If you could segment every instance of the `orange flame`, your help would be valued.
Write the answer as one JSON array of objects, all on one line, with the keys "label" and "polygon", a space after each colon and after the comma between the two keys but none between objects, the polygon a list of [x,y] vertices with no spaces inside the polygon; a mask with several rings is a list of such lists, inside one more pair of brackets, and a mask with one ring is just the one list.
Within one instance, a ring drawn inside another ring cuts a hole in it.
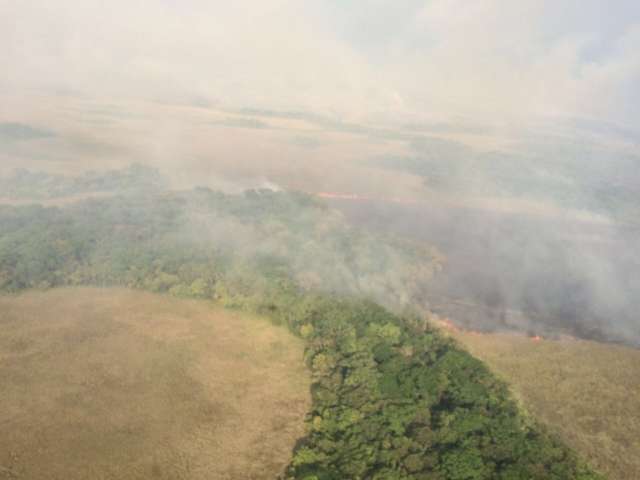
[{"label": "orange flame", "polygon": [[367,200],[370,198],[365,197],[355,194],[343,193],[321,192],[315,194],[321,198],[339,199],[356,200]]},{"label": "orange flame", "polygon": [[[455,324],[451,319],[447,318],[441,318],[441,317],[436,320],[440,327],[454,334],[460,334],[474,336],[484,336],[490,334],[490,332],[485,332],[461,327]],[[532,342],[538,343],[546,339],[539,335],[535,335],[529,337]],[[517,335],[525,336],[524,332]]]},{"label": "orange flame", "polygon": [[407,198],[395,197],[374,197],[366,196],[350,193],[326,192],[318,192],[314,195],[321,198],[333,199],[352,200],[375,200],[385,202],[393,203],[410,204],[414,204],[419,203],[415,200]]},{"label": "orange flame", "polygon": [[450,319],[446,318],[441,321],[442,324],[444,328],[453,332],[460,332],[460,328],[457,327]]}]

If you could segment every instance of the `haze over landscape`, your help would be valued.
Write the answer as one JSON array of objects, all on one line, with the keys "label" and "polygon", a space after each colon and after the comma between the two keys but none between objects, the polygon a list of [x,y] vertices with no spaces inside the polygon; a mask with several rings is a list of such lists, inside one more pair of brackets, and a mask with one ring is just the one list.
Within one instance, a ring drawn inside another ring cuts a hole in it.
[{"label": "haze over landscape", "polygon": [[[481,268],[493,291],[472,295],[500,297],[496,302],[522,310],[531,303],[537,312],[547,297],[525,291],[530,283],[540,286],[541,268],[558,267],[558,276],[572,276],[576,302],[588,302],[591,320],[586,328],[638,343],[638,324],[632,316],[640,262],[632,247],[637,238],[638,204],[638,105],[640,9],[635,2],[572,1],[554,2],[525,1],[516,3],[440,1],[294,2],[281,0],[227,4],[204,2],[67,2],[54,8],[40,2],[5,3],[0,22],[1,59],[8,67],[0,82],[0,167],[4,172],[29,167],[62,173],[127,165],[133,161],[160,167],[176,186],[205,185],[232,191],[259,186],[277,186],[305,191],[363,195],[375,199],[398,198],[464,212],[446,216],[445,226],[406,212],[416,232],[441,230],[427,237],[443,249],[461,242],[482,243],[481,253],[459,267],[463,273]],[[485,252],[507,259],[517,272],[512,280],[499,262],[493,274],[478,265]],[[523,240],[514,246],[506,231],[517,231]]]},{"label": "haze over landscape", "polygon": [[[595,150],[597,145],[632,155],[638,142],[637,83],[640,69],[637,53],[640,9],[634,1],[619,1],[613,6],[600,0],[549,2],[529,0],[507,4],[494,0],[483,0],[472,5],[456,0],[413,1],[305,2],[278,0],[233,3],[191,1],[123,2],[67,1],[54,7],[42,1],[2,2],[2,61],[7,67],[0,83],[2,121],[21,123],[35,130],[21,134],[4,125],[1,138],[48,138],[41,161],[58,168],[81,159],[87,164],[87,151],[104,161],[129,163],[131,157],[161,165],[219,175],[278,175],[291,182],[317,177],[327,167],[360,170],[362,162],[383,154],[416,155],[432,137],[463,141],[478,151],[535,155]],[[35,157],[38,146],[21,146],[11,156]],[[441,142],[437,156],[457,154],[454,147]],[[546,159],[558,164],[571,158]]]},{"label": "haze over landscape", "polygon": [[[492,0],[309,1],[275,0],[223,2],[156,0],[150,2],[77,0],[0,2],[0,165],[0,290],[13,294],[23,290],[65,286],[124,287],[207,300],[277,319],[316,349],[321,328],[310,320],[316,333],[305,333],[288,312],[294,300],[263,306],[275,283],[289,296],[289,280],[304,292],[371,299],[398,315],[418,315],[443,328],[509,383],[520,374],[508,371],[496,350],[512,356],[510,334],[545,339],[562,354],[564,341],[581,346],[601,341],[615,358],[633,359],[640,342],[640,139],[640,3],[630,0],[522,0],[515,2]],[[616,471],[613,454],[594,460],[598,469],[617,479],[640,472],[633,461]],[[583,456],[593,423],[576,432],[550,427]],[[640,452],[639,426],[610,449],[619,458]],[[526,386],[514,381],[514,390],[548,425],[552,417],[535,396],[529,405]],[[597,415],[579,405],[574,418]],[[639,398],[638,384],[630,387],[629,402]],[[313,383],[320,376],[307,352]],[[292,478],[306,478],[294,460]],[[37,203],[52,208],[41,211],[25,206]],[[70,255],[65,242],[80,246]],[[315,417],[323,417],[313,396]]]}]

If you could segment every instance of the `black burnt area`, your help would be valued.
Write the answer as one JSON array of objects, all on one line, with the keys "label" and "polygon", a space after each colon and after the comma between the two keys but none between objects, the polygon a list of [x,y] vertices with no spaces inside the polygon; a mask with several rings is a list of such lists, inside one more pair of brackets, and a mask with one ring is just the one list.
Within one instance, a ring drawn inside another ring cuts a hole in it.
[{"label": "black burnt area", "polygon": [[444,269],[425,290],[424,303],[437,313],[450,317],[459,327],[483,331],[516,331],[551,337],[566,335],[586,339],[640,346],[640,243],[640,229],[591,219],[493,211],[488,209],[456,207],[425,203],[408,204],[367,199],[363,200],[330,200],[331,205],[342,211],[350,221],[366,228],[421,240],[434,245],[447,257]]}]

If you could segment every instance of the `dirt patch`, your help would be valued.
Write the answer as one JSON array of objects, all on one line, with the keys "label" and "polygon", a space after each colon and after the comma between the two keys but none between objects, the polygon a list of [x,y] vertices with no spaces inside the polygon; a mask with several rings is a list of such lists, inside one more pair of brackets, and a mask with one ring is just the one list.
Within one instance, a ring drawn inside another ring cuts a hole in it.
[{"label": "dirt patch", "polygon": [[265,319],[219,310],[204,302],[181,300],[139,292],[116,289],[73,288],[23,294],[16,297],[0,297],[0,478],[57,479],[273,479],[288,463],[295,440],[304,435],[303,417],[310,406],[309,380],[302,361],[303,345],[283,328],[271,326]]}]

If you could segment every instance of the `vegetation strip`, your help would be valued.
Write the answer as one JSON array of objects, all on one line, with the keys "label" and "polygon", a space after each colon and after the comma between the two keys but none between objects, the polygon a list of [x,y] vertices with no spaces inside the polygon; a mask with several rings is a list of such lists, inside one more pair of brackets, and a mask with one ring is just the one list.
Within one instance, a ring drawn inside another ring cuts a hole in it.
[{"label": "vegetation strip", "polygon": [[253,193],[235,197],[203,191],[190,194],[104,199],[59,209],[1,207],[0,224],[6,226],[0,234],[0,288],[6,291],[62,285],[122,285],[182,296],[213,299],[225,305],[267,315],[307,340],[306,359],[313,375],[312,408],[308,418],[308,435],[298,443],[286,477],[308,480],[374,479],[378,480],[589,479],[602,478],[580,462],[573,453],[519,411],[505,387],[481,363],[430,328],[417,316],[397,316],[372,302],[305,290],[292,278],[293,265],[284,257],[261,253],[238,259],[231,250],[212,245],[209,236],[202,241],[197,235],[180,236],[191,195],[198,195],[199,214],[205,216],[209,207],[219,216],[223,208],[226,218],[240,219],[246,225],[288,218],[290,229],[300,225],[290,218],[306,218],[318,207],[304,195],[272,192]]}]

